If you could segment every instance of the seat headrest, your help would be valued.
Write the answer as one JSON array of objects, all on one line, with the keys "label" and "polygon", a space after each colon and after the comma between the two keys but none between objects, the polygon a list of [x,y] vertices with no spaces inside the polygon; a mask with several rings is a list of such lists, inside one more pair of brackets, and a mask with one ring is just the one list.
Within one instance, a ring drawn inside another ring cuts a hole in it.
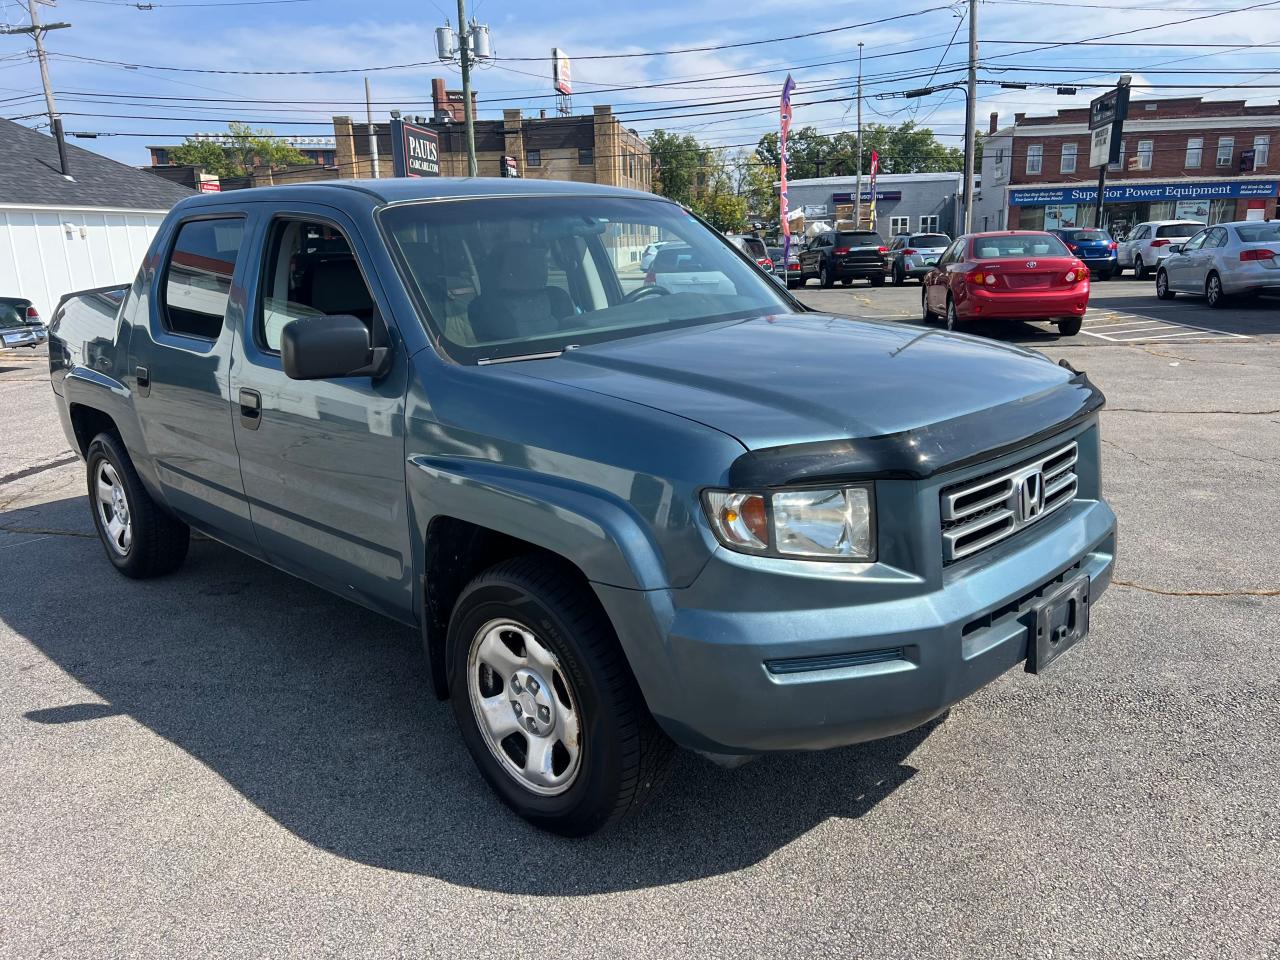
[{"label": "seat headrest", "polygon": [[548,274],[548,252],[546,248],[524,243],[513,243],[503,248],[497,278],[497,287],[501,292],[519,293],[543,290],[547,286]]},{"label": "seat headrest", "polygon": [[979,249],[978,256],[982,258],[995,258],[1000,256],[999,249],[992,247],[984,247]]},{"label": "seat headrest", "polygon": [[354,259],[345,258],[324,259],[314,265],[311,287],[311,300],[314,307],[327,315],[350,314],[367,314],[372,308],[372,302],[362,275]]}]

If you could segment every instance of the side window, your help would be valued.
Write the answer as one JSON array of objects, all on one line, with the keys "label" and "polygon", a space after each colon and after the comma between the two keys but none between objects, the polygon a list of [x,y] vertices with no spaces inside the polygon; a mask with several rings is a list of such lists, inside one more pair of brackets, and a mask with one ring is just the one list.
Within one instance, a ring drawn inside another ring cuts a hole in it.
[{"label": "side window", "polygon": [[1129,239],[1132,240],[1141,240],[1146,238],[1148,227],[1145,225],[1141,225],[1133,232]]},{"label": "side window", "polygon": [[255,325],[255,337],[262,349],[279,352],[284,327],[295,319],[324,315],[353,315],[371,326],[375,308],[374,303],[348,240],[336,227],[322,222],[282,219],[272,223],[267,245],[261,293]]},{"label": "side window", "polygon": [[1183,252],[1191,252],[1199,249],[1204,245],[1208,235],[1208,231],[1201,231],[1185,243],[1183,248]]},{"label": "side window", "polygon": [[244,223],[239,217],[190,221],[181,225],[165,266],[160,315],[165,328],[172,333],[208,340],[216,340],[222,331],[236,263],[243,239]]},{"label": "side window", "polygon": [[1215,248],[1225,246],[1228,239],[1226,231],[1220,227],[1216,227],[1209,231],[1205,246]]}]

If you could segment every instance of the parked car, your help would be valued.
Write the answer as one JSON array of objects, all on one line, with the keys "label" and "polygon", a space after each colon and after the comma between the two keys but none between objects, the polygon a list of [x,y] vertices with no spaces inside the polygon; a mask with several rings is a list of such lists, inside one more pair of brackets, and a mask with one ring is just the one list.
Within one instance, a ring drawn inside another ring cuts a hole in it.
[{"label": "parked car", "polygon": [[800,265],[798,253],[800,242],[798,238],[793,240],[790,252],[784,264],[784,247],[768,247],[768,253],[774,265],[775,274],[785,280],[789,289],[800,283]]},{"label": "parked car", "polygon": [[658,253],[644,279],[644,286],[657,288],[661,293],[699,293],[721,295],[733,295],[734,289],[731,279],[724,272],[716,268],[716,261],[708,261],[703,253],[687,244],[670,244]]},{"label": "parked car", "polygon": [[952,241],[946,234],[936,233],[905,235],[895,236],[889,243],[886,258],[886,269],[896,285],[903,285],[908,278],[922,281]]},{"label": "parked car", "polygon": [[1005,231],[964,235],[951,244],[925,279],[921,309],[926,322],[941,318],[950,331],[968,321],[987,318],[1055,322],[1061,335],[1070,336],[1079,332],[1090,295],[1090,270],[1052,233],[1032,231]]},{"label": "parked car", "polygon": [[1184,243],[1171,245],[1169,254],[1161,264],[1156,276],[1156,292],[1161,299],[1172,299],[1178,292],[1204,296],[1208,305],[1215,308],[1225,306],[1231,297],[1280,289],[1280,221],[1241,221],[1215,225],[1202,230]]},{"label": "parked car", "polygon": [[817,278],[823,287],[832,287],[837,280],[847,285],[855,279],[868,279],[872,285],[879,286],[885,282],[885,260],[888,249],[879,233],[868,231],[825,231],[808,239],[797,252],[800,265],[800,282],[802,286],[810,278]]},{"label": "parked car", "polygon": [[642,270],[648,271],[650,268],[654,259],[659,251],[664,247],[680,243],[680,241],[659,241],[649,244],[644,250],[640,261]]},{"label": "parked car", "polygon": [[1126,238],[1117,244],[1117,270],[1132,268],[1135,279],[1147,279],[1151,274],[1169,254],[1169,246],[1185,242],[1204,227],[1203,223],[1192,221],[1164,220],[1143,222],[1135,225]]},{"label": "parked car", "polygon": [[763,241],[757,237],[746,235],[728,235],[728,240],[756,262],[759,266],[767,271],[772,272],[774,268],[774,264]]},{"label": "parked car", "polygon": [[[924,723],[1010,669],[1044,670],[1087,635],[1090,611],[1112,579],[1115,517],[1100,495],[1099,412],[1104,399],[1086,376],[1029,351],[811,312],[676,203],[646,193],[571,182],[427,178],[315,183],[193,196],[172,207],[119,308],[101,290],[63,300],[53,318],[49,364],[55,400],[68,442],[84,458],[91,516],[108,561],[129,578],[159,577],[182,566],[192,529],[421,631],[431,688],[449,699],[463,739],[484,778],[507,804],[541,828],[585,835],[637,809],[662,781],[674,741],[729,764],[766,751],[826,748],[898,734]],[[655,226],[683,242],[656,254],[657,283],[626,289],[612,254],[626,237]],[[713,289],[663,285],[668,256],[722,277]],[[244,603],[226,605],[227,620],[245,616]]]},{"label": "parked car", "polygon": [[12,348],[23,347],[36,348],[42,341],[38,336],[35,327],[28,324],[17,309],[4,302],[0,302],[0,347]]},{"label": "parked car", "polygon": [[1049,231],[1061,239],[1069,251],[1086,265],[1094,276],[1101,280],[1109,280],[1118,272],[1117,259],[1117,242],[1104,230],[1092,228],[1065,228]]},{"label": "parked car", "polygon": [[24,324],[31,327],[36,337],[36,346],[45,343],[47,339],[47,329],[43,323],[38,311],[29,299],[18,297],[0,296],[0,314],[12,313]]}]

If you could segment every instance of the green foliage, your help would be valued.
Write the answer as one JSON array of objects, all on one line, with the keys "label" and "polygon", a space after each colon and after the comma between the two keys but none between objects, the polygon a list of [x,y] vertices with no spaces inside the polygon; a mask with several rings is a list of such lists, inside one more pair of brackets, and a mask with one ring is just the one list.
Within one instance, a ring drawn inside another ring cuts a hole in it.
[{"label": "green foliage", "polygon": [[[878,151],[882,173],[911,173],[960,171],[963,166],[963,150],[939,143],[931,129],[908,122],[897,125],[872,123],[864,125],[862,143],[862,173],[869,175],[871,152]],[[795,179],[836,175],[853,176],[858,172],[856,133],[851,132],[823,135],[810,126],[792,130],[789,142],[788,176]],[[777,132],[771,132],[761,138],[756,148],[756,156],[762,162],[777,169],[779,157]]]},{"label": "green foliage", "polygon": [[694,200],[692,208],[720,232],[739,232],[746,226],[748,207],[747,198],[731,193],[726,192],[706,194]]},{"label": "green foliage", "polygon": [[220,177],[244,176],[259,164],[276,168],[308,162],[304,154],[263,128],[256,130],[246,124],[231,122],[228,127],[228,133],[218,141],[188,138],[185,143],[169,151],[170,162],[181,165],[192,165],[204,167],[206,171]]},{"label": "green foliage", "polygon": [[691,134],[672,134],[658,128],[647,139],[653,163],[653,185],[655,192],[681,203],[690,204],[706,148]]}]

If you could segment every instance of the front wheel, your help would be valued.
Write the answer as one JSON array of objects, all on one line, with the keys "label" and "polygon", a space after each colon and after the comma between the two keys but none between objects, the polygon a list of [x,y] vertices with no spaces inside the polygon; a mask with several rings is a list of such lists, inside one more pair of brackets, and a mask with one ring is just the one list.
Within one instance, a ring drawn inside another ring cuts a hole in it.
[{"label": "front wheel", "polygon": [[1228,302],[1228,297],[1223,290],[1220,278],[1217,273],[1210,273],[1206,280],[1205,293],[1207,304],[1212,308],[1220,308],[1226,306]]},{"label": "front wheel", "polygon": [[819,273],[819,283],[821,288],[832,288],[833,282],[825,262],[820,266]]},{"label": "front wheel", "polygon": [[1166,300],[1171,300],[1176,296],[1175,291],[1170,287],[1167,273],[1163,268],[1157,273],[1156,282],[1156,293],[1159,299]]},{"label": "front wheel", "polygon": [[895,286],[902,286],[905,282],[905,275],[900,265],[893,268],[893,282]]},{"label": "front wheel", "polygon": [[1069,317],[1057,321],[1057,327],[1060,336],[1073,336],[1078,334],[1082,327],[1082,317]]},{"label": "front wheel", "polygon": [[885,281],[885,276],[882,274],[871,275],[869,279],[872,286],[879,287],[884,285]]},{"label": "front wheel", "polygon": [[86,451],[87,484],[94,524],[109,560],[123,575],[136,579],[158,577],[176,570],[184,561],[189,547],[189,529],[187,525],[165,513],[146,491],[120,439],[112,433],[102,433],[95,437]]},{"label": "front wheel", "polygon": [[649,713],[610,624],[594,595],[572,569],[552,559],[532,555],[501,562],[467,585],[451,616],[447,644],[452,704],[464,740],[483,776],[508,807],[537,826],[565,836],[587,836],[637,810],[661,783],[673,749]]},{"label": "front wheel", "polygon": [[922,312],[922,321],[928,325],[936,321],[936,316],[930,308],[928,302],[928,288],[926,285],[922,290],[921,302]]},{"label": "front wheel", "polygon": [[1148,278],[1149,274],[1149,270],[1144,265],[1141,256],[1136,256],[1134,262],[1133,269],[1135,279],[1144,280]]}]

